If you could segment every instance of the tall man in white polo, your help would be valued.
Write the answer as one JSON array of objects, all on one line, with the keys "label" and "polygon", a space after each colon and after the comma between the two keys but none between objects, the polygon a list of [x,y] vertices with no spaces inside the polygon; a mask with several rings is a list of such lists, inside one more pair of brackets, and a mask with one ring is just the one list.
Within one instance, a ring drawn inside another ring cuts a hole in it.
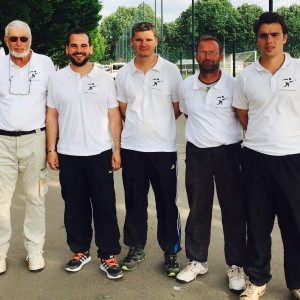
[{"label": "tall man in white polo", "polygon": [[288,288],[295,299],[300,299],[300,84],[300,62],[284,52],[284,46],[287,40],[288,28],[284,19],[279,14],[268,12],[261,15],[255,22],[253,28],[260,53],[259,59],[242,71],[238,78],[234,95],[233,106],[236,107],[238,116],[243,127],[246,132],[242,157],[242,170],[245,183],[247,219],[247,261],[245,265],[245,271],[249,278],[246,290],[241,295],[240,300],[256,300],[265,293],[266,285],[272,277],[270,273],[271,247],[271,234],[274,224],[275,217],[277,216],[284,248],[284,267],[286,283]]},{"label": "tall man in white polo", "polygon": [[176,118],[180,115],[178,97],[178,87],[181,81],[181,76],[178,67],[155,54],[155,49],[157,45],[157,37],[155,28],[151,23],[142,22],[134,25],[132,31],[131,44],[136,56],[127,65],[120,69],[116,78],[117,94],[122,116],[125,121],[121,145],[122,150],[123,182],[125,192],[126,218],[124,228],[124,242],[130,249],[122,264],[122,270],[132,270],[136,267],[138,262],[145,258],[144,248],[147,240],[147,217],[148,194],[150,182],[154,191],[156,203],[158,224],[157,235],[159,245],[164,252],[165,262],[164,266],[167,276],[175,276],[179,271],[179,264],[177,258],[177,253],[180,249],[180,219],[176,203],[177,193],[177,171]]},{"label": "tall man in white polo", "polygon": [[189,282],[195,279],[198,274],[205,274],[208,270],[208,251],[211,233],[212,210],[215,184],[221,209],[225,246],[225,258],[228,266],[229,288],[235,292],[241,292],[245,287],[245,282],[243,269],[246,239],[246,226],[240,167],[239,163],[242,135],[242,128],[231,105],[235,83],[235,79],[220,70],[220,63],[223,58],[222,46],[216,38],[211,36],[203,36],[198,42],[196,58],[199,65],[200,72],[187,78],[181,85],[179,90],[180,104],[180,109],[187,117],[185,133],[187,141],[186,152],[186,188],[190,210],[185,231],[186,256],[190,261],[187,267],[177,275],[177,280],[181,282]]},{"label": "tall man in white polo", "polygon": [[33,52],[30,48],[32,39],[30,27],[25,23],[17,20],[7,24],[4,40],[9,49],[10,54],[0,60],[0,193],[0,273],[4,273],[6,269],[6,256],[8,251],[11,234],[10,207],[12,198],[18,177],[22,185],[26,207],[24,223],[25,247],[28,253],[29,271],[35,271],[44,268],[45,263],[42,255],[45,236],[45,195],[47,191],[46,147],[45,128],[46,100],[49,75],[55,71],[53,63],[50,58]]},{"label": "tall man in white polo", "polygon": [[[75,28],[69,32],[66,43],[66,53],[70,59],[70,64],[57,72],[51,78],[49,86],[47,120],[47,130],[48,164],[54,170],[60,170],[60,181],[65,207],[64,219],[67,235],[67,242],[74,255],[64,269],[69,272],[77,272],[86,264],[91,261],[90,249],[93,236],[93,228],[95,233],[95,242],[98,248],[98,256],[100,260],[100,269],[105,272],[109,279],[121,278],[123,274],[116,260],[115,255],[119,254],[121,249],[119,242],[120,235],[117,221],[113,171],[119,169],[121,165],[120,146],[122,123],[117,101],[114,81],[108,73],[98,68],[89,59],[93,52],[93,48],[90,35],[87,31],[81,28]],[[114,150],[112,153],[111,134],[114,142]]]}]

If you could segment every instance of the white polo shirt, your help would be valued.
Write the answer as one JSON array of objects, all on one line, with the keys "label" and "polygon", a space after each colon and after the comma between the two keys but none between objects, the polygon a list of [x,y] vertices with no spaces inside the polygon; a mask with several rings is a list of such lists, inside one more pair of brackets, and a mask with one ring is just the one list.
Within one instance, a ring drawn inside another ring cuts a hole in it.
[{"label": "white polo shirt", "polygon": [[248,125],[244,145],[249,148],[258,152],[269,155],[279,156],[300,153],[300,61],[291,57],[288,53],[285,53],[285,61],[279,70],[273,75],[267,70],[260,65],[259,61],[257,61],[246,68],[241,72],[238,78],[234,95],[233,106],[240,109],[248,110]]},{"label": "white polo shirt", "polygon": [[134,59],[120,69],[116,78],[117,96],[118,101],[127,103],[126,118],[122,134],[121,145],[122,148],[144,152],[173,152],[177,150],[176,141],[176,122],[172,102],[178,102],[178,87],[182,80],[179,70],[177,66],[159,56],[156,65],[144,74],[135,67],[134,63]]},{"label": "white polo shirt", "polygon": [[29,131],[40,128],[45,127],[46,102],[48,86],[48,82],[50,74],[54,73],[55,69],[52,61],[49,57],[32,52],[30,60],[25,66],[21,68],[14,64],[8,55],[0,59],[0,129],[8,131]]},{"label": "white polo shirt", "polygon": [[242,129],[233,109],[232,104],[232,100],[235,83],[235,79],[222,71],[220,80],[211,87],[201,82],[198,78],[199,73],[193,75],[184,80],[181,84],[179,90],[180,110],[188,116],[185,129],[185,135],[187,140],[199,148],[205,148],[214,147],[236,143],[242,140]]},{"label": "white polo shirt", "polygon": [[87,156],[99,154],[104,151],[111,149],[110,129],[108,115],[108,108],[118,107],[118,102],[116,99],[114,80],[107,72],[94,66],[92,70],[86,75],[82,77],[68,66],[55,73],[50,80],[47,106],[56,109],[58,113],[59,133],[59,138],[57,147],[57,151],[62,154],[78,156]]}]

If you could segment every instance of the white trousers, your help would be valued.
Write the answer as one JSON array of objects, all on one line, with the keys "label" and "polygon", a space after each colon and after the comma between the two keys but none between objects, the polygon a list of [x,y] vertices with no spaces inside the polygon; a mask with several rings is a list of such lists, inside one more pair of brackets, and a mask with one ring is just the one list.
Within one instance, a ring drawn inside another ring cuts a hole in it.
[{"label": "white trousers", "polygon": [[47,182],[48,177],[46,161],[46,142],[45,131],[38,130],[36,133],[15,137],[0,135],[0,255],[6,255],[9,248],[9,241],[11,237],[11,219],[10,212],[11,202],[18,178],[22,188],[22,193],[25,199],[25,215],[23,228],[24,236],[24,244],[28,254],[43,249],[45,237],[45,195],[48,189]]}]

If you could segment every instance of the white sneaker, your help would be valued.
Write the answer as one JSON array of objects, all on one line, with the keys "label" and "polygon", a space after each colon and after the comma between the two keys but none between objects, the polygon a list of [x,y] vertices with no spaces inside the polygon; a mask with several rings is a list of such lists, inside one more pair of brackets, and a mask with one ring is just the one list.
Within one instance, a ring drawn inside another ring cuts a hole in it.
[{"label": "white sneaker", "polygon": [[200,275],[207,273],[208,269],[208,264],[207,262],[203,262],[203,263],[195,261],[190,261],[192,262],[189,262],[188,266],[177,274],[176,279],[179,282],[186,283],[196,279],[197,275],[202,274]]},{"label": "white sneaker", "polygon": [[28,261],[28,267],[29,271],[37,271],[43,269],[45,266],[45,262],[43,256],[44,251],[42,250],[39,251],[30,253],[25,260]]},{"label": "white sneaker", "polygon": [[229,289],[233,292],[237,293],[241,293],[246,287],[245,277],[244,273],[243,268],[239,267],[235,265],[232,265],[227,272],[229,280]]},{"label": "white sneaker", "polygon": [[0,274],[1,274],[6,272],[6,255],[0,255]]},{"label": "white sneaker", "polygon": [[294,299],[300,299],[300,289],[292,289],[294,290],[290,290],[290,292]]},{"label": "white sneaker", "polygon": [[257,286],[253,284],[249,281],[247,281],[246,284],[246,288],[244,292],[240,294],[240,300],[258,300],[260,296],[264,295],[264,294],[266,290],[266,284],[262,286]]}]

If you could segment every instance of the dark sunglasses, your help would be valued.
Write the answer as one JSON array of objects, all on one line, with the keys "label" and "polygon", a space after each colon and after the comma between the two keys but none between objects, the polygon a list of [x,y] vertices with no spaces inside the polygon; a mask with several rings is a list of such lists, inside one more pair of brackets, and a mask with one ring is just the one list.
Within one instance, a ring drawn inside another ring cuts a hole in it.
[{"label": "dark sunglasses", "polygon": [[20,40],[20,41],[24,43],[28,41],[29,38],[24,36],[18,37],[14,36],[10,36],[12,37],[9,37],[10,42],[16,42],[19,38]]}]

